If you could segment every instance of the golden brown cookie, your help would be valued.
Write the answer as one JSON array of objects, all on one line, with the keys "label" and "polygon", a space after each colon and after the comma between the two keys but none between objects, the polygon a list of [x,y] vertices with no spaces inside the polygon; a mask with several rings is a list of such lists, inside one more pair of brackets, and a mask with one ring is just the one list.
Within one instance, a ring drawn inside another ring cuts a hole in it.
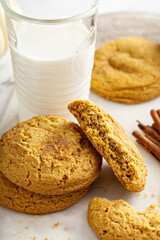
[{"label": "golden brown cookie", "polygon": [[33,193],[18,186],[9,181],[0,171],[0,205],[16,211],[31,214],[46,214],[62,210],[72,205],[81,199],[88,191],[89,187],[70,193],[62,195],[44,195]]},{"label": "golden brown cookie", "polygon": [[107,113],[101,108],[95,104],[89,101],[85,100],[76,100],[68,105],[68,108],[72,114],[76,117],[82,129],[90,141],[97,150],[105,159],[112,168],[115,174],[122,184],[129,190],[134,192],[138,192],[143,190],[145,186],[146,182],[147,169],[139,152],[137,148],[133,142],[126,134],[124,130],[119,123],[115,120]]},{"label": "golden brown cookie", "polygon": [[143,102],[154,98],[160,95],[160,68],[159,70],[160,62],[160,45],[154,42],[138,37],[123,37],[116,40],[111,41],[102,46],[96,50],[95,55],[95,60],[92,75],[91,86],[91,90],[103,97],[110,100],[117,101],[125,103],[132,104]]},{"label": "golden brown cookie", "polygon": [[93,198],[89,204],[88,211],[88,221],[90,225],[93,229],[99,238],[103,240],[160,240],[160,214],[156,211],[150,208],[144,211],[139,212],[136,208],[132,207],[122,200],[118,200],[110,201],[104,198]]},{"label": "golden brown cookie", "polygon": [[12,182],[30,191],[46,195],[58,195],[73,192],[88,186],[95,180],[100,173],[102,160],[100,155],[93,147],[81,129],[77,124],[59,117],[51,116],[42,117],[38,116],[26,121],[18,124],[3,135],[0,141],[0,171]]}]

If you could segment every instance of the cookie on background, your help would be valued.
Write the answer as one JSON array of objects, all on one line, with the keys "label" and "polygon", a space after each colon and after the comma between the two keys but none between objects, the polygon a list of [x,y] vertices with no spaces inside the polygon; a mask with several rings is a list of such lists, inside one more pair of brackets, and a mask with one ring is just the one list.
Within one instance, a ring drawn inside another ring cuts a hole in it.
[{"label": "cookie on background", "polygon": [[0,170],[10,181],[23,188],[33,192],[45,195],[59,195],[68,193],[85,188],[91,184],[100,174],[102,162],[102,158],[98,152],[94,148],[78,125],[72,122],[62,118],[53,116],[48,116],[44,117],[38,116],[26,121],[18,124],[2,135],[0,142]]},{"label": "cookie on background", "polygon": [[145,187],[146,182],[147,170],[141,155],[134,143],[125,132],[121,125],[114,119],[104,110],[95,104],[89,101],[85,100],[75,100],[68,105],[68,108],[72,114],[76,117],[82,129],[90,141],[98,152],[104,157],[107,162],[112,168],[115,174],[119,180],[124,186],[127,189],[134,192],[138,192],[142,191]]},{"label": "cookie on background", "polygon": [[16,211],[24,213],[41,215],[42,214],[46,214],[62,210],[67,208],[72,205],[78,201],[88,192],[89,188],[89,187],[70,193],[62,195],[52,196],[54,195],[44,195],[33,193],[18,186],[9,181],[0,171],[0,205]]},{"label": "cookie on background", "polygon": [[90,225],[100,239],[105,240],[146,240],[160,240],[160,216],[159,212],[149,208],[147,210],[139,212],[136,208],[132,207],[126,202],[122,200],[116,200],[110,201],[104,198],[93,198],[89,204],[88,209],[88,221]]},{"label": "cookie on background", "polygon": [[160,62],[160,45],[154,42],[138,37],[122,37],[115,40],[109,42],[97,49],[95,53],[95,58],[93,70],[92,75],[91,86],[91,90],[103,97],[110,100],[121,102],[129,104],[134,104],[139,103],[153,99],[160,95],[160,68],[159,70]]}]

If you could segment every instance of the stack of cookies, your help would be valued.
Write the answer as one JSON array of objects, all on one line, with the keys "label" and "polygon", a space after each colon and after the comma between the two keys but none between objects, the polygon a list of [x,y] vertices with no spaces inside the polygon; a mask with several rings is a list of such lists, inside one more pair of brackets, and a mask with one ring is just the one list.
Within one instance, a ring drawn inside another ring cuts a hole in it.
[{"label": "stack of cookies", "polygon": [[97,178],[101,170],[102,158],[100,155],[94,148],[78,125],[74,123],[59,117],[51,116],[41,117],[39,116],[18,124],[3,135],[0,141],[0,204],[16,211],[33,214],[45,214],[65,209],[82,198],[87,192],[91,183]]},{"label": "stack of cookies", "polygon": [[80,126],[72,122],[62,118],[53,116],[42,117],[38,116],[24,122],[18,124],[3,135],[0,141],[0,204],[17,211],[33,214],[45,214],[67,208],[77,201],[87,193],[90,185],[100,174],[103,157],[112,168],[117,177],[126,189],[135,192],[139,192],[144,189],[146,182],[147,169],[137,148],[130,138],[126,134],[124,130],[117,121],[97,105],[86,100],[76,100],[68,105],[68,108],[78,121]]}]

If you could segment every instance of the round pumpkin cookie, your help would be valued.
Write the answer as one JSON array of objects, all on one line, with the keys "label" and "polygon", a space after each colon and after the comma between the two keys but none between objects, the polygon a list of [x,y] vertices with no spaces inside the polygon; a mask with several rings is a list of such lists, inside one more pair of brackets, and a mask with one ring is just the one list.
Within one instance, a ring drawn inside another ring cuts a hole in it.
[{"label": "round pumpkin cookie", "polygon": [[44,195],[33,193],[18,186],[9,181],[0,171],[0,205],[16,211],[31,214],[46,214],[62,210],[67,208],[72,205],[78,201],[88,192],[89,188],[89,187],[70,193],[62,195],[52,196],[54,195]]},{"label": "round pumpkin cookie", "polygon": [[103,97],[110,100],[117,101],[130,104],[134,104],[146,101],[154,98],[160,95],[160,68],[159,70],[160,62],[160,45],[154,42],[138,37],[124,37],[109,42],[97,49],[95,53],[95,60],[92,75],[91,86],[91,90]]},{"label": "round pumpkin cookie", "polygon": [[122,200],[116,200],[110,201],[104,198],[93,198],[89,204],[88,209],[88,221],[90,225],[100,239],[105,240],[160,240],[160,215],[158,211],[153,210],[153,208],[149,208],[144,211],[139,212],[137,209],[131,206],[126,202]]},{"label": "round pumpkin cookie", "polygon": [[112,168],[115,174],[122,184],[129,190],[135,192],[139,192],[143,190],[145,186],[146,182],[147,169],[139,152],[133,141],[126,134],[124,130],[119,123],[115,120],[107,113],[101,108],[95,104],[89,101],[85,100],[76,100],[68,105],[68,108],[72,114],[76,117],[82,129],[90,141],[100,154],[104,157],[107,162]]},{"label": "round pumpkin cookie", "polygon": [[38,116],[26,121],[18,124],[3,135],[0,141],[0,171],[12,182],[32,192],[47,195],[56,195],[63,194],[79,190],[90,185],[98,176],[101,170],[102,159],[98,152],[94,148],[78,125],[72,122],[62,118],[53,116],[48,116],[44,117]]}]

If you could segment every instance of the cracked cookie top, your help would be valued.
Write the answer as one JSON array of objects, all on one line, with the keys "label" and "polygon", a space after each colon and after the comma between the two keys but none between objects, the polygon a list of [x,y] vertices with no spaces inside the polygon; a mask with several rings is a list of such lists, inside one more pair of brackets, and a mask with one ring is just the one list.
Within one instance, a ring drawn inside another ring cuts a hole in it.
[{"label": "cracked cookie top", "polygon": [[159,212],[149,208],[144,211],[139,212],[137,209],[131,206],[126,202],[122,200],[116,200],[110,201],[104,198],[95,198],[90,201],[88,208],[88,221],[90,225],[93,229],[99,238],[103,240],[134,240],[160,240],[160,216]]},{"label": "cracked cookie top", "polygon": [[28,190],[36,193],[48,195],[55,195],[62,194],[78,190],[91,184],[96,179],[100,172],[102,160],[100,155],[93,147],[79,126],[72,122],[62,118],[53,116],[48,116],[44,117],[38,116],[26,121],[18,124],[3,135],[0,141],[0,170],[10,181]]}]

